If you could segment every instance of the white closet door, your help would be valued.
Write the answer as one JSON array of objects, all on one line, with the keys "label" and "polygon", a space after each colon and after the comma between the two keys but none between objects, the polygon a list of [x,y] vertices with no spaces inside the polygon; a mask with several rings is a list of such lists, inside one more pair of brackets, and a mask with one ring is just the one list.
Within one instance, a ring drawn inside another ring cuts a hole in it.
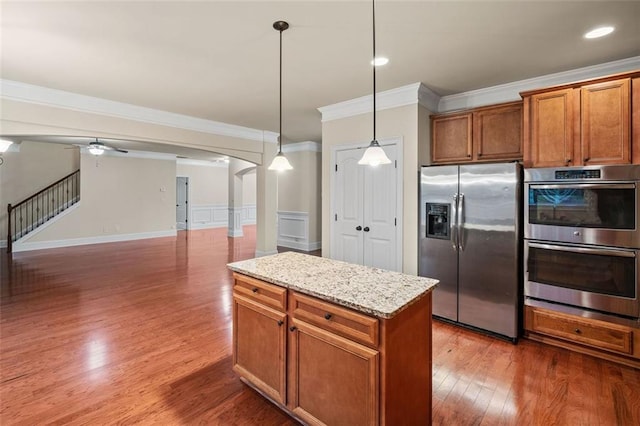
[{"label": "white closet door", "polygon": [[360,150],[337,151],[336,165],[337,165],[334,196],[335,200],[334,234],[332,238],[334,239],[332,256],[334,259],[352,263],[363,264],[363,231],[356,228],[363,227],[363,168],[357,164],[362,154]]},{"label": "white closet door", "polygon": [[397,190],[396,145],[382,146],[392,163],[373,167],[369,166],[361,166],[364,170],[364,194],[363,227],[368,232],[363,232],[364,240],[364,265],[391,270],[399,270],[397,263],[397,240],[396,224]]}]

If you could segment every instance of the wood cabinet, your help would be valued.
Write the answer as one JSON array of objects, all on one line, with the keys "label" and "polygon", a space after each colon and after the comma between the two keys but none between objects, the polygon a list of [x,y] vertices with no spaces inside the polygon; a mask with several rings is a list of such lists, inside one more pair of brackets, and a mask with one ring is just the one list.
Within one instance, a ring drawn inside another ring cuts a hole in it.
[{"label": "wood cabinet", "polygon": [[437,115],[431,116],[432,134],[432,160],[433,164],[518,160],[522,159],[522,103],[518,102],[489,106],[459,113]]},{"label": "wood cabinet", "polygon": [[638,120],[637,104],[640,100],[640,95],[634,85],[638,83],[638,78],[631,78],[639,72],[634,72],[550,88],[520,93],[524,101],[524,167],[549,167],[618,164],[640,163],[640,153],[636,153],[634,146],[640,143],[636,124],[631,124]]},{"label": "wood cabinet", "polygon": [[[284,289],[245,277],[248,279],[236,281],[233,299],[233,369],[240,375],[249,379],[259,389],[275,401],[285,404],[286,396],[286,366],[284,362],[286,354],[286,314],[265,304],[265,300],[271,301],[275,299],[263,294],[269,292],[273,295],[280,293],[287,295]],[[253,290],[249,296],[243,295],[243,290],[247,284],[251,285]]]},{"label": "wood cabinet", "polygon": [[336,424],[367,425],[431,424],[431,292],[389,319],[377,318],[350,309],[239,274],[234,272],[234,296],[233,367],[243,380],[300,421],[312,425]]},{"label": "wood cabinet", "polygon": [[526,337],[596,356],[640,368],[640,329],[597,319],[590,318],[533,306],[525,306],[525,323]]}]

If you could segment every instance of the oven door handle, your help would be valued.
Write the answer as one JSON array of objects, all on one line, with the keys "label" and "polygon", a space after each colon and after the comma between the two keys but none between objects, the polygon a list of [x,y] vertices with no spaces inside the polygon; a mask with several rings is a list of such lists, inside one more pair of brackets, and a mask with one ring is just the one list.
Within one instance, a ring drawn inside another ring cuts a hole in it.
[{"label": "oven door handle", "polygon": [[532,189],[599,189],[635,189],[636,185],[633,183],[622,183],[600,184],[593,184],[569,183],[567,184],[531,184],[528,186]]},{"label": "oven door handle", "polygon": [[528,245],[529,247],[534,248],[579,253],[583,254],[604,255],[621,257],[636,258],[636,252],[631,250],[627,251],[615,249],[604,249],[588,248],[578,247],[547,244],[535,243],[529,242]]}]

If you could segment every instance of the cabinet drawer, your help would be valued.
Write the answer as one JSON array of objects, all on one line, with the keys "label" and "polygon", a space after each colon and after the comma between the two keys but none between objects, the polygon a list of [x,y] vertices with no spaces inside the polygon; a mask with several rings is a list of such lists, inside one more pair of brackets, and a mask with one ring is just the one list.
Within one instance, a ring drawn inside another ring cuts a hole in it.
[{"label": "cabinet drawer", "polygon": [[323,329],[334,333],[338,335],[374,348],[378,347],[379,335],[379,327],[378,320],[369,316],[319,300],[318,299],[292,292],[289,299],[289,308],[293,317],[307,322]]},{"label": "cabinet drawer", "polygon": [[234,273],[234,293],[241,295],[249,299],[263,304],[284,312],[286,308],[286,303],[287,289],[250,277],[240,274]]},{"label": "cabinet drawer", "polygon": [[537,309],[532,310],[530,317],[531,321],[527,328],[532,331],[599,348],[626,354],[633,354],[632,342],[633,331],[626,327],[594,320]]}]

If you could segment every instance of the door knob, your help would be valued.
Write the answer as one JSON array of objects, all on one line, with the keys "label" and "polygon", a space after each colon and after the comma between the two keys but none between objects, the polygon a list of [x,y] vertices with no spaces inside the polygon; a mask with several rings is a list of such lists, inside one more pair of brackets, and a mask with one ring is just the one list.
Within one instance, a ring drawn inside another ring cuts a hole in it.
[{"label": "door knob", "polygon": [[357,231],[361,231],[362,230],[362,226],[358,226],[355,228]]},{"label": "door knob", "polygon": [[370,230],[370,228],[368,227],[364,227],[364,232],[369,232]]}]

